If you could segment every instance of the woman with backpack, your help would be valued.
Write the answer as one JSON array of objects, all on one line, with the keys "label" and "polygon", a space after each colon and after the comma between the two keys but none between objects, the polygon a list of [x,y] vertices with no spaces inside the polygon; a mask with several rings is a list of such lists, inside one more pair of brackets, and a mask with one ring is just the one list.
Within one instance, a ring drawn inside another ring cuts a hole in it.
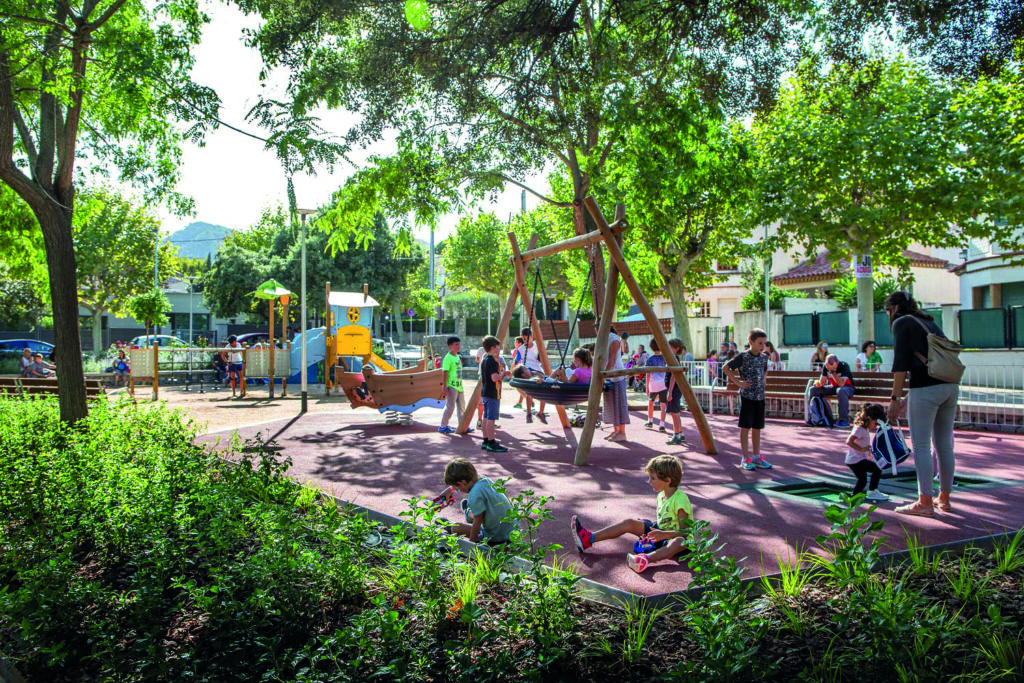
[{"label": "woman with backpack", "polygon": [[[902,515],[933,516],[935,507],[944,512],[951,512],[950,494],[955,470],[953,443],[953,430],[959,393],[959,378],[963,367],[955,357],[956,345],[946,340],[931,316],[920,309],[916,301],[904,291],[896,291],[889,295],[884,305],[892,331],[894,356],[892,370],[895,375],[888,413],[891,424],[897,421],[902,410],[901,398],[904,387],[908,388],[907,409],[919,494],[918,500],[895,510]],[[940,488],[937,501],[933,500],[933,481],[932,446],[937,454]]]}]

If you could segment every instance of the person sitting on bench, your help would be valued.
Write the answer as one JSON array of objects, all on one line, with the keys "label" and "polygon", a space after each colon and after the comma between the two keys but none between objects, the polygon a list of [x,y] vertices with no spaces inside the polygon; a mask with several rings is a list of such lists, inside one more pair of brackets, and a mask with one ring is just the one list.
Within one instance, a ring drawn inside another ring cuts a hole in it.
[{"label": "person sitting on bench", "polygon": [[56,368],[43,361],[43,357],[41,353],[35,353],[33,357],[33,363],[27,367],[26,377],[31,378],[48,378],[54,375],[53,370]]},{"label": "person sitting on bench", "polygon": [[826,359],[821,371],[821,377],[810,391],[809,397],[820,397],[837,396],[839,408],[839,420],[836,424],[837,427],[849,427],[849,400],[855,393],[855,388],[849,364],[839,360],[835,354],[829,354]]}]

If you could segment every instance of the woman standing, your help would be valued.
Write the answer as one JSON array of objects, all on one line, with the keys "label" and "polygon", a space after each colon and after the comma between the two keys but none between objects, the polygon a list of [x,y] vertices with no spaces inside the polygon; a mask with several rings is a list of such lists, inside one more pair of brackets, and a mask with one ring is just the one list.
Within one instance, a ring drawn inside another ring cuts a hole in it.
[{"label": "woman standing", "polygon": [[816,345],[816,349],[810,360],[811,371],[816,372],[820,372],[826,361],[828,354],[828,345],[826,341],[821,341]]},{"label": "woman standing", "polygon": [[[610,388],[604,392],[604,422],[613,425],[613,430],[605,439],[611,441],[627,441],[625,427],[629,421],[625,376],[610,378]],[[623,347],[623,341],[616,331],[614,325],[610,329],[605,370],[623,370],[624,366],[622,361]],[[602,381],[599,376],[595,381]]]},{"label": "woman standing", "polygon": [[[944,336],[931,316],[920,309],[916,301],[905,292],[895,291],[885,301],[885,310],[890,319],[894,348],[893,371],[895,375],[888,417],[892,423],[899,418],[901,406],[900,399],[904,385],[908,387],[908,416],[919,494],[918,501],[895,509],[898,513],[921,516],[932,516],[935,504],[943,512],[951,511],[950,495],[955,469],[955,460],[953,448],[953,430],[960,385],[931,377],[926,366],[928,355],[928,333]],[[937,502],[933,502],[933,480],[932,445],[938,458],[940,489]]]}]

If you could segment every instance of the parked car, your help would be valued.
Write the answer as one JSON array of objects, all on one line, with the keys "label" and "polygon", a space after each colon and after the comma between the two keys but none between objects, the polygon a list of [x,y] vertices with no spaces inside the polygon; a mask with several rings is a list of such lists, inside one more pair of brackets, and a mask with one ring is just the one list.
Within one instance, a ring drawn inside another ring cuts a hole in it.
[{"label": "parked car", "polygon": [[185,348],[189,346],[185,341],[177,337],[170,335],[142,335],[134,338],[129,342],[130,346],[142,348],[150,348],[154,343],[158,345],[162,348]]},{"label": "parked car", "polygon": [[[238,341],[244,346],[250,348],[254,346],[258,343],[269,344],[269,332],[253,332],[240,335],[237,336]],[[280,343],[279,339],[275,337],[275,343]]]},{"label": "parked car", "polygon": [[47,342],[29,339],[14,339],[12,340],[0,340],[0,355],[6,357],[10,356],[19,357],[21,356],[25,348],[29,348],[33,353],[41,353],[51,362],[55,362],[55,348],[53,344]]}]

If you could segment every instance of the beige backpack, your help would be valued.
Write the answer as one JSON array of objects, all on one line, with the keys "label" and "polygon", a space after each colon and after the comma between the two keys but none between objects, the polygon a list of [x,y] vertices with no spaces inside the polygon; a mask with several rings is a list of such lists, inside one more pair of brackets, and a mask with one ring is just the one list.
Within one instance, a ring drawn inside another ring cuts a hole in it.
[{"label": "beige backpack", "polygon": [[960,344],[950,340],[944,336],[932,333],[928,326],[919,318],[915,316],[910,316],[925,329],[927,335],[928,353],[927,357],[916,351],[914,353],[926,366],[928,373],[932,378],[951,383],[959,383],[965,370],[965,365],[959,360],[959,355],[963,348]]}]

